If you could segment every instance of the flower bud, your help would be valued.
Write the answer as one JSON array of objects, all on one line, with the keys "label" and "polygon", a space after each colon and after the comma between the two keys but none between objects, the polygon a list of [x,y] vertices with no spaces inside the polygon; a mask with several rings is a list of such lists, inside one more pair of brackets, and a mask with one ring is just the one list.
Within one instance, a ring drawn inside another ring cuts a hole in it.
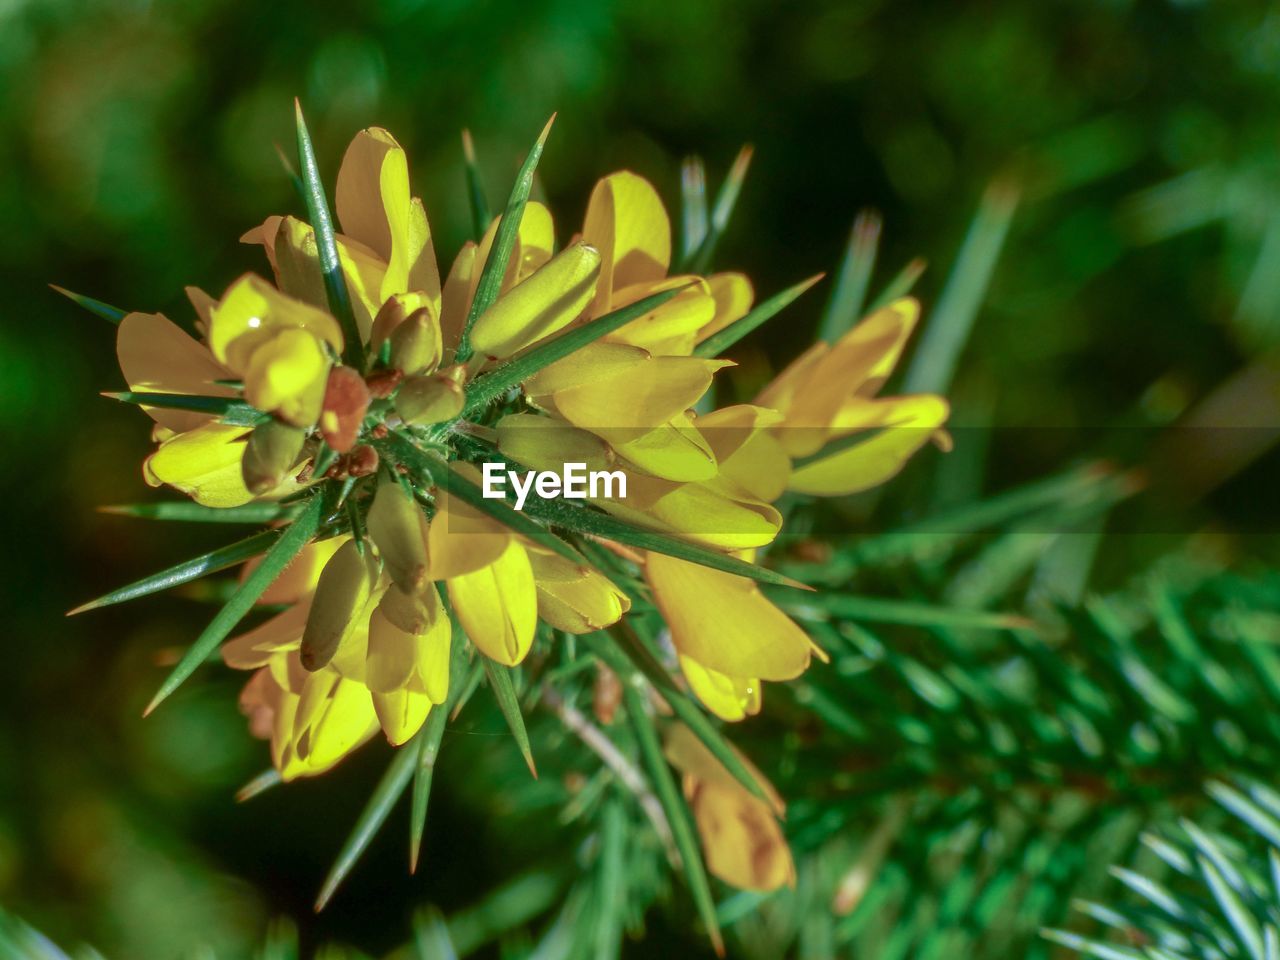
[{"label": "flower bud", "polygon": [[329,663],[345,638],[353,632],[371,594],[379,573],[377,561],[367,549],[362,556],[359,543],[353,539],[344,544],[328,561],[319,579],[302,638],[300,656],[303,668],[314,672]]},{"label": "flower bud", "polygon": [[369,344],[371,352],[376,355],[383,344],[395,329],[417,310],[428,306],[431,301],[425,292],[408,292],[393,295],[384,302],[374,319],[371,330]]},{"label": "flower bud", "polygon": [[439,595],[434,586],[428,583],[422,589],[412,593],[403,590],[394,584],[387,589],[379,603],[378,609],[386,620],[400,630],[408,634],[417,635],[424,633],[432,627],[439,618],[441,606]]},{"label": "flower bud", "polygon": [[499,299],[477,319],[471,333],[471,343],[477,353],[497,357],[510,356],[527,346],[564,328],[583,312],[594,296],[601,265],[601,255],[597,249],[584,241],[577,241],[553,258]]},{"label": "flower bud", "polygon": [[408,593],[417,593],[426,582],[427,571],[426,534],[426,521],[421,508],[396,480],[384,477],[379,484],[367,517],[368,530],[394,583]]},{"label": "flower bud", "polygon": [[248,439],[241,463],[243,477],[246,488],[256,495],[264,494],[283,482],[297,462],[305,440],[305,431],[270,419],[254,429]]},{"label": "flower bud", "polygon": [[322,435],[329,446],[339,453],[349,452],[355,444],[371,399],[363,378],[350,366],[334,366],[329,373],[319,425]]},{"label": "flower bud", "polygon": [[413,425],[423,425],[442,422],[455,418],[462,410],[465,400],[465,393],[458,379],[445,375],[413,377],[405,381],[396,393],[394,404],[396,411],[405,423]]},{"label": "flower bud", "polygon": [[556,554],[530,546],[528,551],[537,586],[539,617],[552,626],[569,633],[579,634],[592,632],[617,622],[630,607],[630,599],[612,584],[609,579],[592,567],[580,565]]},{"label": "flower bud", "polygon": [[440,361],[442,353],[442,342],[439,322],[429,309],[425,307],[416,310],[392,331],[390,338],[390,366],[409,376],[434,370]]}]

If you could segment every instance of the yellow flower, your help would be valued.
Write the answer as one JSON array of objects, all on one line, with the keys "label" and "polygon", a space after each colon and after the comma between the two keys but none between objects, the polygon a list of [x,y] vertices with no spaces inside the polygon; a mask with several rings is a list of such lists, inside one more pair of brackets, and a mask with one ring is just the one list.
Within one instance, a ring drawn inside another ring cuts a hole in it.
[{"label": "yellow flower", "polygon": [[338,354],[342,351],[343,337],[337,322],[326,312],[283,294],[251,273],[232,284],[220,301],[212,308],[209,329],[209,346],[215,358],[244,381],[245,399],[257,409],[278,415],[283,421],[303,428],[315,425],[321,411],[330,364],[327,348]]},{"label": "yellow flower", "polygon": [[[949,442],[942,428],[950,412],[946,400],[936,395],[876,397],[877,392],[892,372],[919,317],[919,304],[913,298],[902,298],[865,318],[834,344],[816,343],[780,374],[756,397],[756,404],[779,411],[785,419],[773,431],[790,458],[804,461],[795,467],[788,482],[788,489],[812,495],[848,495],[878,486],[896,475],[912,455],[932,439],[945,446]],[[820,454],[831,441],[844,441],[865,433],[869,435],[834,452]]]},{"label": "yellow flower", "polygon": [[255,671],[241,696],[241,708],[249,717],[253,733],[270,739],[273,764],[286,780],[323,773],[368,740],[378,730],[378,717],[370,690],[361,681],[342,676],[333,665],[314,672],[303,668],[299,652],[320,575],[334,555],[351,543],[346,537],[310,544],[258,601],[262,604],[290,604],[285,610],[222,646],[223,661],[235,668]]},{"label": "yellow flower", "polygon": [[[129,314],[117,337],[121,369],[132,391],[239,399],[261,414],[227,423],[206,413],[147,407],[159,445],[143,466],[148,483],[172,485],[206,506],[227,507],[291,493],[307,483],[339,484],[358,540],[344,534],[307,547],[260,599],[285,608],[223,647],[228,665],[254,671],[241,699],[254,731],[271,739],[273,761],[286,779],[322,772],[381,730],[395,746],[407,742],[448,695],[454,619],[477,652],[505,666],[525,661],[542,625],[569,633],[601,631],[628,614],[633,599],[598,568],[568,558],[451,495],[441,477],[396,454],[405,442],[440,462],[485,442],[526,467],[560,472],[567,462],[626,475],[626,498],[601,497],[592,505],[628,523],[740,558],[775,540],[783,520],[774,503],[786,492],[838,496],[889,480],[930,438],[945,444],[946,402],[938,396],[878,397],[919,315],[909,298],[872,314],[833,345],[818,344],[783,371],[753,402],[695,414],[727,360],[694,356],[696,346],[749,312],[755,292],[741,273],[673,277],[670,217],[651,183],[626,170],[602,178],[592,192],[581,231],[558,254],[552,215],[540,202],[526,203],[496,299],[476,318],[469,315],[501,221],[459,252],[442,286],[425,207],[410,191],[407,156],[389,132],[375,127],[356,134],[343,159],[335,193],[337,258],[350,299],[358,345],[332,315],[314,227],[293,217],[270,217],[241,239],[263,246],[275,283],[249,273],[215,299],[191,289],[202,343],[159,315]],[[684,679],[710,712],[739,721],[761,710],[763,683],[799,677],[817,651],[803,631],[748,579],[654,552],[624,555],[637,564],[668,627]],[[769,890],[793,879],[794,870],[771,806],[747,794],[704,750],[676,737],[667,748],[682,771],[713,873],[739,886]],[[678,291],[661,305],[536,373],[483,411],[467,406],[468,383],[537,345],[661,291]],[[475,466],[454,461],[447,468],[478,483]],[[472,353],[458,360],[464,333]],[[326,534],[343,518],[325,517]]]},{"label": "yellow flower", "polygon": [[762,680],[782,681],[796,678],[807,668],[814,648],[806,633],[765,597],[752,580],[659,554],[648,553],[644,565],[645,578],[668,627],[685,677],[693,690],[708,708],[726,720],[739,720],[760,710]]},{"label": "yellow flower", "polygon": [[683,789],[694,815],[708,869],[716,877],[739,889],[767,892],[783,886],[794,886],[796,877],[794,862],[778,822],[785,810],[782,799],[753,765],[743,757],[739,757],[768,795],[768,802],[755,796],[739,783],[684,725],[673,725],[668,732],[665,744],[666,757],[683,775]]}]

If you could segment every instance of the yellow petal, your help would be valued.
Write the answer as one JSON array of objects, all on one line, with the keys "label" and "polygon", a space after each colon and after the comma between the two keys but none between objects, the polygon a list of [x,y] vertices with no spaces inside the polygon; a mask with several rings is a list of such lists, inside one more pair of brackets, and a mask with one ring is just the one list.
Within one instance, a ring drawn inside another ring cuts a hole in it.
[{"label": "yellow petal", "polygon": [[401,746],[416,734],[426,719],[433,705],[430,699],[422,692],[402,688],[390,691],[372,693],[372,700],[379,722],[390,744],[394,746]]},{"label": "yellow petal", "polygon": [[717,475],[717,461],[713,449],[689,416],[682,413],[655,429],[645,431],[604,429],[597,428],[596,432],[609,441],[614,450],[628,461],[653,476],[675,481],[694,481],[711,479]]},{"label": "yellow petal", "polygon": [[[553,397],[556,410],[573,425],[592,430],[618,430],[653,429],[690,409],[707,390],[716,371],[732,364],[726,360],[704,360],[700,357],[655,357],[642,350],[631,362],[607,379],[594,378],[579,385],[556,390]],[[540,392],[534,385],[525,384],[531,395]],[[593,347],[615,347],[619,344],[593,344]],[[591,351],[589,346],[578,353]]]},{"label": "yellow petal", "polygon": [[771,505],[749,499],[735,498],[711,483],[679,483],[633,474],[628,477],[628,494],[626,499],[599,501],[599,506],[612,514],[651,528],[678,533],[696,542],[723,549],[737,550],[762,546],[774,540],[781,525],[781,515]]},{"label": "yellow petal", "polygon": [[819,341],[814,343],[775,377],[768,385],[759,392],[754,401],[757,405],[776,410],[784,414],[788,413],[796,396],[812,379],[813,371],[830,350],[830,346],[824,342]]},{"label": "yellow petal", "polygon": [[243,369],[245,399],[257,409],[276,414],[286,422],[298,427],[309,427],[315,424],[323,406],[330,361],[322,343],[307,329],[283,329],[255,345]]},{"label": "yellow petal", "polygon": [[197,316],[195,324],[197,331],[203,338],[207,338],[212,311],[217,301],[200,288],[193,286],[188,286],[183,289]]},{"label": "yellow petal", "polygon": [[657,604],[669,627],[677,653],[695,660],[702,666],[731,677],[757,677],[768,680],[788,680],[800,675],[809,665],[811,647],[809,639],[795,623],[765,597],[753,580],[650,552],[646,557],[645,574]]},{"label": "yellow petal", "polygon": [[[868,397],[874,394],[891,372],[919,315],[919,304],[911,298],[901,298],[864,319],[827,351],[821,354],[803,374],[803,382],[794,390],[785,409],[787,420],[781,440],[792,457],[804,457],[817,452],[829,438],[830,431],[844,406],[855,397]],[[767,390],[758,400],[763,405],[784,409],[767,395]]]},{"label": "yellow petal", "polygon": [[240,506],[254,498],[243,482],[241,461],[250,428],[211,422],[186,432],[177,434],[167,440],[148,458],[145,467],[148,478],[156,483],[168,484],[192,497],[195,501],[205,506],[222,507]]},{"label": "yellow petal", "polygon": [[580,315],[593,298],[600,265],[600,253],[582,241],[571,245],[502,296],[476,320],[471,336],[473,348],[482,355],[498,358],[508,357],[528,346],[563,329]]},{"label": "yellow petal", "polygon": [[[131,391],[216,396],[234,396],[234,390],[213,381],[233,378],[231,372],[214,358],[208,348],[185,333],[178,326],[159,314],[130,313],[122,319],[117,331],[117,354],[121,370]],[[177,432],[183,432],[209,422],[210,416],[193,412],[144,407],[144,411],[158,423]]]},{"label": "yellow petal", "polygon": [[707,278],[707,283],[715,304],[714,316],[710,322],[699,330],[696,338],[699,343],[745,316],[751,309],[754,299],[754,291],[750,280],[741,273],[727,272],[713,275]]},{"label": "yellow petal", "polygon": [[255,628],[224,643],[220,649],[220,654],[227,665],[235,669],[254,669],[266,665],[275,654],[293,649],[300,645],[309,609],[309,602],[294,604]]},{"label": "yellow petal", "polygon": [[785,490],[791,473],[791,460],[782,445],[770,429],[779,423],[781,415],[770,409],[753,405],[741,404],[719,409],[699,418],[699,430],[710,445],[718,463],[718,473],[715,486],[730,494],[739,493],[769,503],[778,499]]},{"label": "yellow petal", "polygon": [[[328,311],[328,295],[325,287],[315,234],[311,226],[291,216],[282,218],[276,233],[263,235],[273,237],[271,260],[279,289],[291,297],[324,311]],[[380,292],[387,267],[374,251],[352,239],[339,235],[335,240],[353,311],[361,337],[368,339],[372,320],[383,303]]]},{"label": "yellow petal", "polygon": [[659,355],[689,355],[697,341],[699,331],[713,321],[717,306],[705,282],[689,288],[688,283],[698,278],[682,276],[655,283],[644,283],[617,290],[613,296],[612,309],[619,309],[650,295],[678,287],[687,287],[681,293],[655,309],[630,322],[606,338],[612,342],[629,343]]},{"label": "yellow petal", "polygon": [[[538,201],[529,201],[525,207],[510,260],[500,286],[500,292],[504,293],[529,276],[549,260],[555,245],[553,222],[549,209]],[[469,307],[478,285],[481,273],[495,240],[500,217],[494,217],[476,249],[474,267],[470,275],[465,305]]]},{"label": "yellow petal", "polygon": [[679,664],[691,690],[708,709],[723,720],[735,722],[758,713],[761,707],[761,681],[757,678],[740,678],[732,677],[704,667],[691,657],[679,656]]},{"label": "yellow petal", "polygon": [[764,802],[746,793],[712,784],[702,784],[691,790],[691,801],[709,872],[730,885],[744,890],[767,891],[795,883],[795,865],[779,824]]},{"label": "yellow petal", "polygon": [[603,574],[591,567],[579,565],[552,552],[529,546],[528,551],[538,593],[538,615],[553,627],[574,634],[588,633],[617,622],[630,607],[630,599],[613,585]]},{"label": "yellow petal", "polygon": [[317,711],[309,724],[296,735],[295,752],[305,761],[307,773],[320,773],[330,768],[369,739],[378,728],[377,718],[369,691],[364,685],[351,680],[339,679],[332,687],[321,709]]},{"label": "yellow petal", "polygon": [[456,256],[444,284],[440,317],[443,343],[448,350],[455,349],[460,339],[471,300],[473,287],[472,282],[476,272],[477,245],[471,241],[467,241]]},{"label": "yellow petal", "polygon": [[[723,765],[685,724],[672,724],[666,730],[664,737],[664,754],[674,767],[698,783],[709,783],[726,789],[735,788],[748,796],[753,796]],[[780,818],[785,815],[786,807],[782,797],[752,761],[730,743],[729,748],[761,788],[767,799],[767,807]]]},{"label": "yellow petal", "polygon": [[450,667],[450,657],[452,637],[452,625],[448,616],[441,616],[427,633],[419,640],[418,649],[417,678],[429,699],[435,704],[445,704],[449,693]]},{"label": "yellow petal", "polygon": [[479,570],[449,579],[448,590],[456,614],[467,636],[480,651],[497,662],[511,666],[519,663],[529,651],[535,632],[537,617],[537,592],[527,552],[521,544],[511,539],[502,555],[491,564]]},{"label": "yellow petal", "polygon": [[301,662],[306,669],[316,671],[328,664],[343,643],[356,629],[377,580],[378,572],[377,562],[370,551],[354,540],[349,540],[336,551],[325,566],[316,588],[301,645]]},{"label": "yellow petal", "polygon": [[[323,568],[336,551],[350,539],[347,535],[309,543],[263,593],[258,602],[263,605],[292,604],[314,592]],[[242,581],[261,561],[260,557],[245,563],[241,576]]]},{"label": "yellow petal", "polygon": [[788,489],[811,495],[834,496],[853,494],[882,484],[897,474],[911,457],[934,436],[948,417],[949,407],[945,399],[935,395],[914,395],[873,400],[855,399],[842,410],[836,420],[836,427],[842,431],[873,429],[878,431],[850,446],[796,468],[788,483]]},{"label": "yellow petal", "polygon": [[628,373],[650,357],[646,350],[625,344],[596,341],[545,367],[524,382],[525,392],[532,397],[551,396],[559,392],[613,379]]},{"label": "yellow petal", "polygon": [[443,492],[437,499],[437,512],[429,526],[427,543],[429,578],[433,580],[443,580],[475,572],[496,562],[507,550],[513,538],[508,527]]},{"label": "yellow petal", "polygon": [[414,635],[399,628],[387,618],[380,607],[372,613],[370,620],[365,675],[365,683],[374,694],[385,693],[408,687],[415,674],[417,666],[417,641]]},{"label": "yellow petal", "polygon": [[594,312],[598,314],[610,310],[614,291],[633,284],[652,282],[665,278],[671,257],[670,222],[659,194],[647,180],[631,172],[623,171],[607,176],[598,182],[590,197],[583,230],[583,239],[599,249],[602,256],[602,265]]},{"label": "yellow petal", "polygon": [[411,196],[406,154],[390,133],[380,128],[369,128],[356,135],[344,156],[336,184],[335,207],[345,233],[376,251],[387,264],[379,301],[399,292],[424,291],[439,307],[440,283],[429,225],[421,202]]},{"label": "yellow petal", "polygon": [[209,337],[211,350],[216,358],[238,374],[245,371],[256,348],[271,339],[282,330],[297,329],[309,331],[317,339],[328,343],[333,350],[340,353],[343,343],[341,331],[336,320],[328,314],[308,304],[284,295],[256,275],[248,274],[231,285],[212,312]]},{"label": "yellow petal", "polygon": [[394,478],[380,477],[374,498],[367,515],[368,530],[394,583],[406,591],[415,592],[423,588],[427,578],[427,522],[422,509],[408,492]]},{"label": "yellow petal", "polygon": [[525,413],[508,415],[497,423],[498,447],[503,455],[531,469],[560,471],[566,462],[584,463],[588,471],[614,469],[607,445],[596,435],[566,423],[558,418]]}]

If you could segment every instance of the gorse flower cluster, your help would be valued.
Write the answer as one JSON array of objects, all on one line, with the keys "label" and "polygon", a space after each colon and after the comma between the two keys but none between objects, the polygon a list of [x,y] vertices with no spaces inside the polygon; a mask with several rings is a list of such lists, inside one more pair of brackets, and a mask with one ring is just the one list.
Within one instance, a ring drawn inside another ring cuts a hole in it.
[{"label": "gorse flower cluster", "polygon": [[[504,213],[458,253],[442,282],[427,212],[411,190],[407,156],[388,131],[370,128],[354,137],[338,172],[332,223],[301,122],[302,189],[310,221],[274,215],[241,239],[262,246],[269,272],[240,277],[216,297],[191,287],[197,338],[159,314],[129,313],[118,325],[118,356],[131,400],[152,416],[157,446],[142,468],[148,484],[181,490],[199,506],[270,522],[243,561],[239,588],[160,693],[166,696],[257,604],[270,614],[220,647],[226,664],[252,673],[240,700],[253,733],[269,740],[273,764],[284,780],[323,773],[380,731],[394,746],[438,732],[469,674],[482,668],[518,736],[523,735],[509,669],[545,658],[569,634],[590,634],[608,645],[645,610],[664,626],[637,641],[716,717],[735,722],[760,711],[763,682],[797,678],[820,651],[760,586],[785,580],[753,560],[781,532],[783,495],[841,496],[882,484],[931,438],[945,444],[946,401],[934,395],[878,397],[919,317],[916,301],[901,297],[874,311],[835,342],[814,344],[749,402],[712,409],[712,381],[732,363],[715,355],[782,307],[777,298],[753,309],[753,286],[741,273],[674,273],[670,219],[654,186],[633,172],[613,173],[595,185],[582,226],[559,248],[551,211],[527,197],[546,131],[527,159]],[[667,723],[666,756],[681,773],[710,872],[739,887],[766,889],[788,882],[795,872],[777,821],[783,803],[744,760],[710,747],[684,722]],[[559,470],[568,461],[627,474],[627,496],[583,503],[532,496],[525,512],[480,496],[478,464],[497,461],[523,469]]]}]

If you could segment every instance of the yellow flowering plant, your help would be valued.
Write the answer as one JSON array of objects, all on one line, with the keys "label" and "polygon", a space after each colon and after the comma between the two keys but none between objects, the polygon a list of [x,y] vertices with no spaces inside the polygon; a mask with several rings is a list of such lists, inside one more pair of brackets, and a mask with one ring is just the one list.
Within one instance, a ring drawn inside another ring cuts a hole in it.
[{"label": "yellow flowering plant", "polygon": [[[884,483],[930,440],[946,446],[947,401],[935,395],[879,396],[920,316],[904,287],[784,368],[748,402],[715,408],[712,385],[731,362],[721,354],[812,287],[814,277],[759,303],[742,273],[704,273],[746,169],[743,155],[715,207],[675,255],[667,210],[651,183],[631,171],[607,175],[593,189],[582,226],[559,248],[551,210],[528,197],[551,123],[528,153],[501,215],[490,218],[479,189],[471,190],[476,235],[441,272],[425,207],[411,191],[406,153],[387,130],[367,129],[353,138],[337,174],[333,219],[300,109],[297,124],[304,218],[271,215],[241,239],[263,248],[266,269],[234,280],[217,297],[190,287],[196,337],[162,315],[121,311],[77,295],[77,301],[118,323],[116,348],[127,391],[111,394],[150,415],[156,447],[143,465],[144,480],[190,499],[122,509],[142,516],[262,523],[262,532],[92,601],[80,610],[121,602],[228,568],[240,570],[233,594],[160,685],[148,714],[216,652],[229,667],[250,672],[240,700],[252,733],[269,741],[274,782],[322,774],[380,732],[398,751],[320,896],[323,905],[412,779],[411,863],[417,863],[434,764],[446,726],[482,683],[491,690],[531,771],[536,767],[521,707],[586,666],[619,680],[636,747],[708,933],[719,940],[706,871],[739,889],[766,890],[793,882],[795,870],[781,830],[782,800],[759,772],[727,742],[720,725],[759,713],[766,683],[798,678],[822,652],[774,598],[806,588],[758,561],[782,531],[785,505],[799,497],[849,495]],[[624,476],[626,495],[576,499],[534,491],[516,501],[491,497],[481,468],[495,463],[515,475],[579,465]],[[668,762],[683,776],[683,799]]]}]

